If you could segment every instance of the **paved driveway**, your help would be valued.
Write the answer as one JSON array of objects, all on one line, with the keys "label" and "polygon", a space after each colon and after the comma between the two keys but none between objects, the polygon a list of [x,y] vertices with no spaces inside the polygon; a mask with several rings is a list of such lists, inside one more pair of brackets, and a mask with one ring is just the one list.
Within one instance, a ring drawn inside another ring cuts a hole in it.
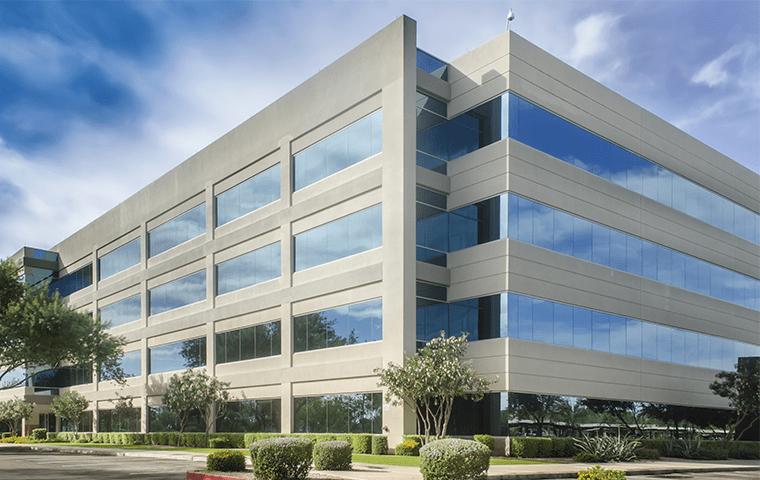
[{"label": "paved driveway", "polygon": [[176,459],[84,455],[42,451],[10,452],[0,450],[0,480],[125,480],[129,479],[142,480],[178,480],[185,479],[187,470],[205,469],[205,462]]}]

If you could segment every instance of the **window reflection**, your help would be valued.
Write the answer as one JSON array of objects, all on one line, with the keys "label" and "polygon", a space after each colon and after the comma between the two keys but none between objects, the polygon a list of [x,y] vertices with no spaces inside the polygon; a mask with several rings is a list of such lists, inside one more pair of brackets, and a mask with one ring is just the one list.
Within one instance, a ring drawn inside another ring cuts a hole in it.
[{"label": "window reflection", "polygon": [[362,393],[360,394],[349,394],[294,398],[293,404],[295,427],[294,431],[298,433],[362,433],[381,434],[382,420],[382,393]]},{"label": "window reflection", "polygon": [[227,402],[225,406],[223,416],[216,420],[216,432],[234,432],[245,433],[264,432],[279,433],[281,426],[281,399],[267,399],[265,400],[247,400]]},{"label": "window reflection", "polygon": [[100,317],[103,322],[109,322],[111,328],[135,321],[141,319],[141,295],[138,294],[115,303],[99,309]]},{"label": "window reflection", "polygon": [[149,251],[149,256],[155,256],[198,236],[205,233],[206,221],[206,211],[205,204],[201,204],[189,211],[188,211],[148,232]]},{"label": "window reflection", "polygon": [[151,348],[149,350],[149,373],[154,374],[200,367],[206,365],[206,337],[197,338]]},{"label": "window reflection", "polygon": [[87,265],[74,272],[51,282],[49,286],[49,292],[52,294],[57,291],[61,298],[68,296],[93,284],[93,279],[92,264],[87,264]]},{"label": "window reflection", "polygon": [[201,301],[206,300],[206,272],[203,270],[198,272],[159,286],[149,290],[150,310],[150,315],[155,315],[187,305]]},{"label": "window reflection", "polygon": [[103,256],[99,260],[100,272],[100,280],[107,278],[132,266],[137,265],[140,261],[140,238],[137,238],[109,253]]},{"label": "window reflection", "polygon": [[220,226],[275,201],[280,199],[280,165],[278,164],[270,168],[216,196],[216,227]]},{"label": "window reflection", "polygon": [[217,265],[217,293],[220,295],[277,278],[281,277],[280,243],[278,242]]},{"label": "window reflection", "polygon": [[219,364],[244,360],[280,355],[281,351],[281,321],[275,321],[226,332],[216,333],[216,363]]},{"label": "window reflection", "polygon": [[294,317],[294,351],[299,352],[382,340],[382,298],[343,306],[327,310]]}]

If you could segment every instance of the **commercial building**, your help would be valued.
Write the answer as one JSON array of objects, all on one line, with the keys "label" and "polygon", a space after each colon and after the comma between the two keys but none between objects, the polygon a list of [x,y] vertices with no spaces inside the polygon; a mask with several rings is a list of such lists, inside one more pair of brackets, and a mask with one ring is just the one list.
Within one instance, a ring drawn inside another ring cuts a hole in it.
[{"label": "commercial building", "polygon": [[111,333],[127,338],[123,364],[130,377],[125,388],[71,371],[26,387],[27,398],[41,400],[61,378],[92,400],[91,428],[108,429],[117,396],[130,396],[140,411],[132,426],[148,432],[170,428],[160,398],[170,377],[187,366],[202,367],[230,385],[235,419],[217,423],[217,430],[318,431],[388,433],[391,446],[416,428],[413,412],[390,405],[377,384],[376,368],[402,359],[439,332],[470,332],[469,356],[480,374],[498,379],[474,418],[458,422],[457,433],[508,434],[503,418],[510,392],[715,408],[728,406],[707,389],[716,372],[760,352],[760,178],[749,170],[618,95],[509,31],[447,64],[416,48],[416,21],[403,16],[268,107],[49,251],[22,249],[17,258],[28,268],[48,268],[68,303],[112,322]]}]

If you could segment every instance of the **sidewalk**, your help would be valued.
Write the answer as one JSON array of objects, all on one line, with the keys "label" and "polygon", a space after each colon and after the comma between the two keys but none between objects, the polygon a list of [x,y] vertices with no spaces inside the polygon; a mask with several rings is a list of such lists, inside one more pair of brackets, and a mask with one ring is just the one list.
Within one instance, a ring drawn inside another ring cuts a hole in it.
[{"label": "sidewalk", "polygon": [[[625,471],[629,475],[656,475],[740,471],[760,471],[760,462],[751,460],[695,461],[672,459],[662,460],[604,464],[605,468]],[[16,451],[35,451],[46,450],[73,454],[177,459],[188,461],[188,470],[200,469],[199,464],[191,465],[192,462],[205,462],[207,454],[190,452],[91,448],[84,446],[80,447],[56,446],[41,444],[0,444],[0,449],[12,449]],[[488,480],[508,480],[570,478],[577,478],[577,472],[592,465],[579,463],[557,463],[538,465],[511,465],[491,466],[488,473]],[[348,480],[423,480],[419,468],[355,463],[351,471],[312,471],[310,478],[317,478]],[[250,456],[246,462],[250,467]]]}]

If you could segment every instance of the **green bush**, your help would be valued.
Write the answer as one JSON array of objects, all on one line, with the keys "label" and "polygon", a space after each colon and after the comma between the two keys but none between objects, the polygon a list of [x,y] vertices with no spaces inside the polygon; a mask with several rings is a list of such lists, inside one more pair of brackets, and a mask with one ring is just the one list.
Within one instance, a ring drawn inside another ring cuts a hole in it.
[{"label": "green bush", "polygon": [[580,463],[601,463],[604,461],[597,455],[584,452],[579,452],[573,456],[573,461]]},{"label": "green bush", "polygon": [[760,442],[729,442],[728,447],[729,457],[731,458],[753,460],[760,460]]},{"label": "green bush", "polygon": [[348,436],[350,440],[347,440],[350,442],[354,452],[360,454],[368,454],[372,453],[373,436],[369,434],[358,434],[354,435],[350,435]]},{"label": "green bush", "polygon": [[660,459],[660,454],[659,450],[650,448],[639,448],[634,451],[635,457],[638,460],[656,460]]},{"label": "green bush", "polygon": [[179,435],[177,432],[166,432],[165,435],[165,442],[167,443],[162,443],[162,445],[169,445],[174,446],[178,445]]},{"label": "green bush", "polygon": [[47,434],[47,438],[48,442],[56,442],[60,441],[58,436],[57,432],[48,432]]},{"label": "green bush", "polygon": [[671,457],[698,460],[723,460],[728,459],[729,453],[728,449],[720,448],[721,442],[704,442],[699,439],[674,439],[666,443],[665,455]]},{"label": "green bush", "polygon": [[347,441],[329,441],[316,444],[313,449],[313,457],[314,465],[317,470],[350,470],[352,458],[352,447]]},{"label": "green bush", "polygon": [[602,462],[610,462],[608,461],[623,462],[632,461],[635,457],[634,451],[641,445],[637,440],[626,437],[601,435],[594,437],[583,435],[581,439],[575,439],[577,450],[598,456]]},{"label": "green bush", "polygon": [[[46,440],[47,438],[47,430],[44,428],[36,428],[38,429],[33,429],[31,436],[32,441],[33,440]],[[4,433],[2,438],[6,438],[6,434]],[[7,435],[10,436],[10,434]]]},{"label": "green bush", "polygon": [[409,439],[395,446],[395,455],[400,456],[419,456],[420,452],[421,444],[413,440]]},{"label": "green bush", "polygon": [[658,450],[661,456],[665,454],[666,444],[665,440],[661,439],[639,439],[640,444],[640,448],[653,449]]},{"label": "green bush", "polygon": [[552,439],[548,438],[525,437],[521,438],[511,438],[511,455],[521,458],[546,458],[552,456]]},{"label": "green bush", "polygon": [[209,447],[216,449],[222,449],[231,448],[229,439],[221,437],[222,438],[216,437],[218,438],[209,438]]},{"label": "green bush", "polygon": [[307,438],[282,437],[260,440],[250,445],[250,448],[254,474],[258,479],[264,480],[304,479],[308,475],[311,465],[312,459],[313,443]]},{"label": "green bush", "polygon": [[207,457],[207,470],[217,472],[238,472],[245,471],[245,457],[243,452],[232,450],[220,450],[210,453]]},{"label": "green bush", "polygon": [[474,439],[475,441],[484,445],[489,448],[490,453],[492,456],[495,446],[495,440],[493,436],[486,434],[480,435],[474,435]]},{"label": "green bush", "polygon": [[372,448],[371,453],[374,455],[388,455],[388,437],[384,435],[373,435],[372,438]]},{"label": "green bush", "polygon": [[1,438],[5,439],[6,438],[11,438],[13,435],[13,433],[9,432],[3,432]]},{"label": "green bush", "polygon": [[420,470],[424,480],[459,480],[478,479],[485,476],[490,465],[490,453],[488,447],[478,442],[459,439],[444,439],[431,442],[423,447],[420,451]]},{"label": "green bush", "polygon": [[205,433],[183,433],[180,441],[180,445],[192,448],[201,448],[205,447]]},{"label": "green bush", "polygon": [[575,452],[575,444],[573,438],[551,438],[552,446],[551,457],[572,457]]},{"label": "green bush", "polygon": [[591,468],[579,471],[577,479],[580,480],[626,480],[626,475],[624,471],[606,469],[598,465]]}]

